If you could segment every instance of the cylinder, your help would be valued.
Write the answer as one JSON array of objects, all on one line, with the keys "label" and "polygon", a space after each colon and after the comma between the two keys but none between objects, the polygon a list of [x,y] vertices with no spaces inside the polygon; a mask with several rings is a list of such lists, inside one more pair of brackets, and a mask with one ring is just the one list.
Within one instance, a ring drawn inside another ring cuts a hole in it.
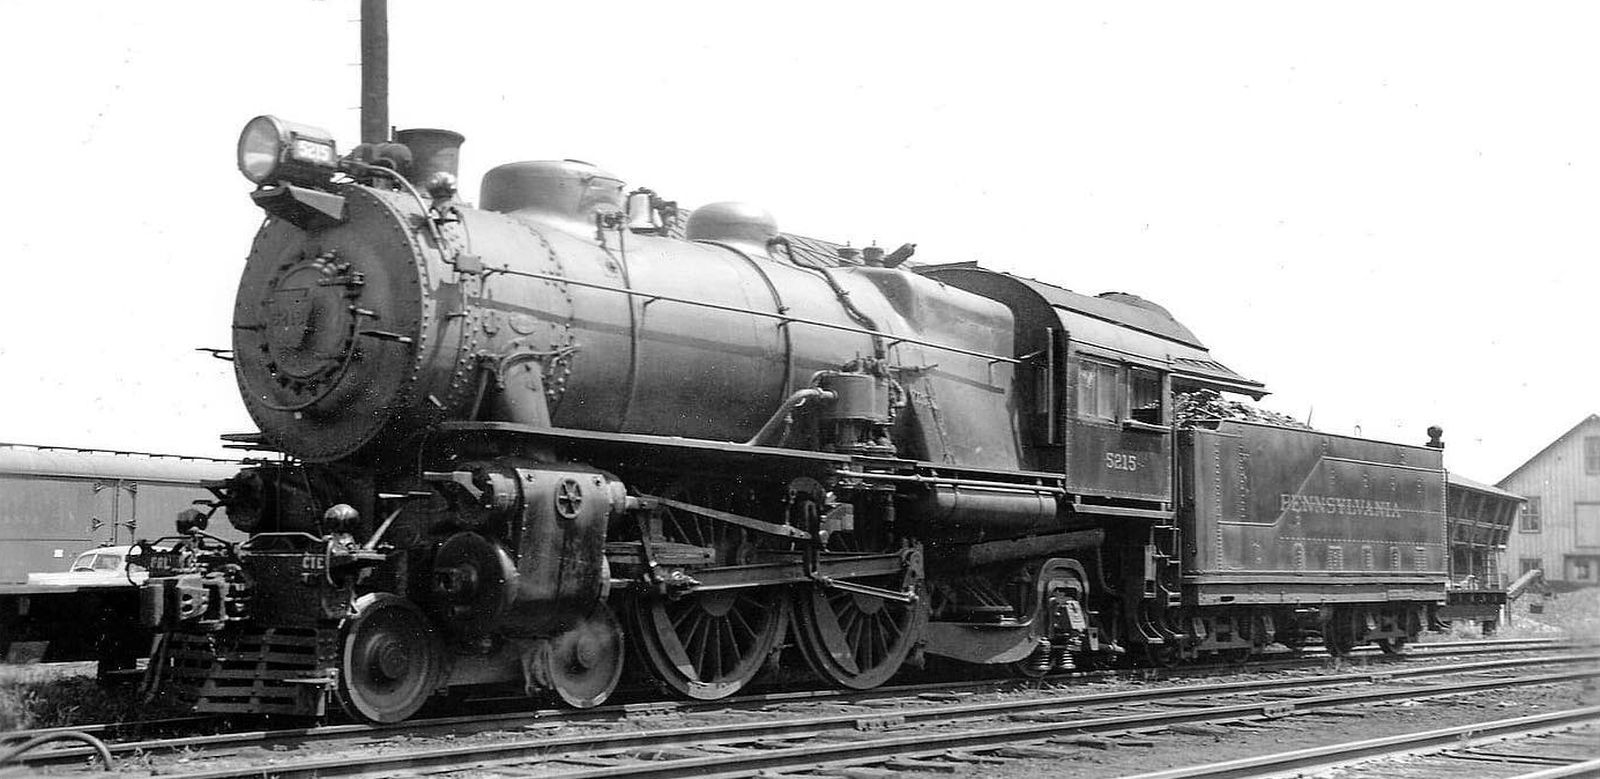
[{"label": "cylinder", "polygon": [[504,634],[526,637],[556,634],[592,610],[604,597],[609,585],[604,549],[606,528],[610,520],[619,515],[626,502],[626,487],[602,473],[580,469],[527,468],[517,468],[524,493],[515,580],[512,586],[512,604],[499,628]]}]

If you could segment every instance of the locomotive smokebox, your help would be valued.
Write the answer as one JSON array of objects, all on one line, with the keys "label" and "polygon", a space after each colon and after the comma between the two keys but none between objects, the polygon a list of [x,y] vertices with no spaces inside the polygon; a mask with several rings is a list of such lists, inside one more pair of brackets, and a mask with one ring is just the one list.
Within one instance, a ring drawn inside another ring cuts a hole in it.
[{"label": "locomotive smokebox", "polygon": [[413,155],[412,172],[413,180],[430,189],[436,173],[447,173],[453,180],[458,178],[460,148],[464,141],[464,136],[451,130],[424,128],[414,128],[396,131],[396,140],[410,149]]}]

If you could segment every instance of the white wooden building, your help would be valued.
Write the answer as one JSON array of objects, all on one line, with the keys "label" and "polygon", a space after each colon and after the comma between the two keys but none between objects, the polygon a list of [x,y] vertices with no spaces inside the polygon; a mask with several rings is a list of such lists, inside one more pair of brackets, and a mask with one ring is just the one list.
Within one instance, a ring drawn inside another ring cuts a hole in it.
[{"label": "white wooden building", "polygon": [[1591,585],[1600,584],[1600,415],[1590,415],[1501,480],[1498,487],[1527,498],[1514,530],[1509,534],[1503,570],[1514,576],[1533,568],[1542,568],[1548,581]]}]

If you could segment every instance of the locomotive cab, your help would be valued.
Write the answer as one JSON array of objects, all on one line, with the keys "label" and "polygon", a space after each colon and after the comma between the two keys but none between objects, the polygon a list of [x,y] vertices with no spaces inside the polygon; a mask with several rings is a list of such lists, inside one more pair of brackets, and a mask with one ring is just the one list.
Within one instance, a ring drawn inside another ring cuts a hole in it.
[{"label": "locomotive cab", "polygon": [[1159,305],[1122,292],[1089,297],[1056,286],[965,264],[923,267],[922,273],[950,285],[998,300],[1012,309],[1016,325],[1015,340],[1023,377],[1018,383],[1019,406],[1026,433],[1028,468],[1065,475],[1069,492],[1080,511],[1093,512],[1097,506],[1153,511],[1150,517],[1171,516],[1175,449],[1172,408],[1174,392],[1205,388],[1262,397],[1265,386],[1243,377],[1214,360],[1203,343]]}]

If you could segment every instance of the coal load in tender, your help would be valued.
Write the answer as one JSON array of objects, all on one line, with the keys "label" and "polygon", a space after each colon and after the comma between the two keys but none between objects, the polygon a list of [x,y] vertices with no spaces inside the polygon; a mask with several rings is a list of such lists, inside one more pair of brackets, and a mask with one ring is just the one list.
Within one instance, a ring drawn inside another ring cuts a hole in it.
[{"label": "coal load in tender", "polygon": [[1216,390],[1202,389],[1191,392],[1175,394],[1175,414],[1180,427],[1208,426],[1218,420],[1234,420],[1256,422],[1306,430],[1315,430],[1311,426],[1284,414],[1258,408],[1247,403],[1225,399]]}]

